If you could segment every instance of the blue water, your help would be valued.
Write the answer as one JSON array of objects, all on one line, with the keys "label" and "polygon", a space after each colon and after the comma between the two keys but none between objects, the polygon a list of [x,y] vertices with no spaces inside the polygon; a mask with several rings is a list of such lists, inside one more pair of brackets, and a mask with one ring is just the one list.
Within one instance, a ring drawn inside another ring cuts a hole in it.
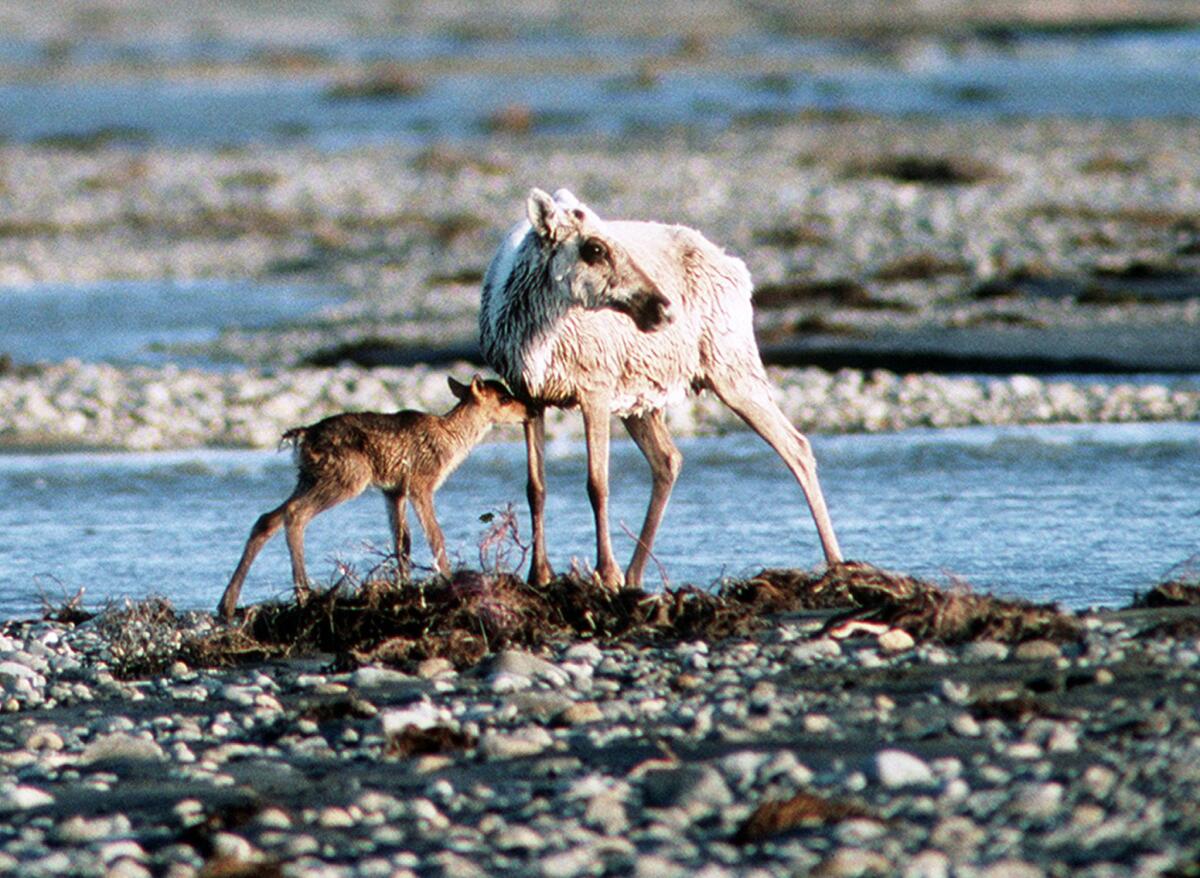
[{"label": "blue water", "polygon": [[[1072,606],[1121,605],[1200,551],[1200,423],[910,431],[891,435],[814,437],[830,511],[847,556],[948,583],[961,580],[978,589]],[[150,454],[0,455],[0,618],[36,613],[42,593],[55,601],[84,587],[86,606],[161,593],[185,609],[214,607],[256,517],[285,498],[294,483],[288,455],[262,451],[197,450]],[[740,434],[680,441],[686,462],[656,545],[650,583],[707,585],[769,566],[812,567],[822,560],[814,529],[798,489],[774,453],[754,435]],[[453,559],[478,567],[479,516],[513,502],[527,534],[523,495],[524,461],[521,443],[499,442],[480,447],[442,488],[436,500]],[[308,531],[309,576],[328,583],[344,562],[366,570],[378,562],[388,543],[386,517],[379,497],[365,495],[318,517]],[[572,441],[551,444],[548,465],[548,537],[556,567],[594,559],[582,444]],[[626,560],[634,544],[621,528],[638,529],[648,493],[647,470],[636,449],[626,440],[614,444],[612,517],[617,551]],[[291,584],[286,548],[280,535],[265,548],[248,578],[243,600],[254,602],[285,595]],[[417,529],[415,560],[428,566],[430,557]]]},{"label": "blue water", "polygon": [[[330,100],[328,76],[271,74],[212,78],[25,78],[0,84],[0,138],[16,141],[105,133],[118,139],[174,145],[232,145],[268,142],[304,142],[327,148],[393,140],[417,142],[486,137],[496,110],[513,104],[529,108],[534,132],[564,134],[656,134],[683,126],[704,132],[817,110],[987,118],[1058,115],[1115,119],[1146,117],[1200,117],[1200,29],[1178,31],[1027,37],[1000,43],[981,41],[959,46],[930,41],[921,48],[898,55],[829,40],[805,40],[771,34],[748,34],[714,46],[717,52],[770,59],[771,75],[749,74],[735,62],[719,68],[675,60],[652,82],[638,85],[631,77],[641,63],[673,54],[675,41],[628,38],[597,40],[562,32],[524,38],[478,40],[449,37],[367,39],[293,47],[335,61],[454,61],[456,69],[469,69],[469,63],[536,55],[554,62],[541,74],[443,73],[422,77],[424,88],[414,95],[390,100]],[[238,61],[264,49],[254,44],[206,43],[162,46],[135,43],[74,48],[74,61],[84,65],[126,55],[165,61]],[[37,58],[26,43],[0,43],[0,59],[33,65]],[[582,61],[604,59],[595,73]]]},{"label": "blue water", "polygon": [[264,327],[299,318],[337,300],[330,294],[307,288],[234,281],[139,281],[135,282],[101,282],[77,286],[57,285],[0,289],[0,353],[8,353],[16,362],[59,361],[69,357],[123,363],[157,364],[167,358],[164,346],[215,341],[222,329]]}]

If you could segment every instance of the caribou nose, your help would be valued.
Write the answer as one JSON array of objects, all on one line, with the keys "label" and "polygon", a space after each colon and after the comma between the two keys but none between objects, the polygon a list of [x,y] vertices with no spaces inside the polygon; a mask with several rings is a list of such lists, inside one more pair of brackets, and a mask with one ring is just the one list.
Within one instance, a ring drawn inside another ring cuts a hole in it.
[{"label": "caribou nose", "polygon": [[655,331],[671,323],[674,317],[670,301],[658,289],[651,287],[640,291],[631,298],[630,305],[630,313],[640,331],[647,332]]}]

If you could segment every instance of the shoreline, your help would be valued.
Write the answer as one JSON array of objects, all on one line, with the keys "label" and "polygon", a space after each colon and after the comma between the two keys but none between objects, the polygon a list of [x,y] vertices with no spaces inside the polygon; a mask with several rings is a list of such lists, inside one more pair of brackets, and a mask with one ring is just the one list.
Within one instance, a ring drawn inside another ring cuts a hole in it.
[{"label": "shoreline", "polygon": [[[448,409],[453,402],[445,386],[446,373],[464,379],[479,370],[467,363],[445,369],[426,367],[364,369],[360,367],[214,372],[173,366],[129,368],[69,361],[0,376],[0,448],[8,450],[160,450],[211,447],[273,448],[284,430],[345,410]],[[1082,423],[1114,423],[1200,420],[1200,382],[1186,377],[1162,383],[1044,380],[1026,375],[972,378],[843,369],[833,374],[816,368],[768,368],[782,410],[802,431],[820,433],[882,432],[924,427]],[[683,437],[719,433],[740,428],[740,422],[710,394],[702,394],[667,409],[672,434]],[[572,410],[550,412],[546,425],[550,438],[580,438],[583,428]]]},{"label": "shoreline", "polygon": [[528,651],[509,648],[471,669],[428,658],[406,674],[374,663],[338,672],[322,654],[213,671],[179,662],[146,679],[120,679],[142,649],[160,652],[186,632],[212,630],[208,614],[188,614],[170,622],[137,615],[72,625],[42,622],[7,623],[0,628],[0,677],[8,719],[0,728],[0,872],[145,875],[266,874],[370,878],[377,875],[586,875],[601,867],[636,875],[772,876],[789,874],[938,876],[1155,875],[1186,873],[1200,852],[1200,833],[1190,815],[1200,786],[1196,765],[1200,617],[1194,607],[1082,612],[1077,642],[915,644],[892,629],[836,639],[821,633],[829,611],[801,611],[772,616],[753,633],[659,644],[578,639]]}]

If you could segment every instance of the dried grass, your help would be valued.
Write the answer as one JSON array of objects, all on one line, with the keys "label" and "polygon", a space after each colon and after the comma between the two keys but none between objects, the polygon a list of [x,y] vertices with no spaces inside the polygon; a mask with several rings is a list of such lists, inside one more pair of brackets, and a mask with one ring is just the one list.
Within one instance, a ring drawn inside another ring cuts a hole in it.
[{"label": "dried grass", "polygon": [[764,570],[749,579],[727,582],[716,593],[687,586],[651,594],[638,590],[608,591],[589,575],[575,570],[539,588],[507,572],[466,570],[404,585],[369,577],[361,583],[347,578],[301,602],[268,603],[246,609],[237,624],[191,634],[166,601],[148,603],[136,610],[136,625],[128,613],[109,613],[101,625],[122,657],[121,676],[149,676],[160,672],[177,658],[193,666],[226,666],[301,655],[332,654],[337,667],[350,668],[371,662],[412,670],[425,659],[444,658],[460,669],[471,667],[502,648],[534,649],[581,638],[646,643],[667,643],[746,636],[765,627],[780,613],[842,609],[825,628],[867,620],[905,629],[916,639],[950,643],[983,638],[1011,642],[1042,638],[1061,642],[1079,637],[1080,621],[1054,608],[972,594],[964,588],[945,590],[927,582],[851,561],[818,573],[795,570]]},{"label": "dried grass", "polygon": [[856,818],[880,821],[879,817],[859,803],[829,799],[813,793],[802,792],[788,799],[767,801],[758,806],[741,825],[732,840],[739,845],[756,843],[796,829],[818,827]]},{"label": "dried grass", "polygon": [[437,725],[424,729],[409,725],[399,732],[389,737],[385,749],[385,755],[406,758],[423,755],[432,755],[467,750],[475,746],[476,739],[468,733],[445,726]]},{"label": "dried grass", "polygon": [[1001,598],[972,592],[963,585],[947,589],[901,574],[890,573],[864,564],[848,563],[830,569],[819,583],[820,591],[837,596],[845,595],[856,609],[830,620],[825,630],[831,630],[850,621],[870,621],[905,630],[916,640],[953,644],[981,640],[1015,643],[1038,639],[1060,642],[1077,641],[1083,634],[1082,624],[1076,616],[1062,612],[1056,605]]},{"label": "dried grass", "polygon": [[1130,607],[1139,609],[1167,607],[1192,606],[1200,606],[1200,582],[1177,579],[1173,579],[1156,585],[1144,594],[1135,594]]}]

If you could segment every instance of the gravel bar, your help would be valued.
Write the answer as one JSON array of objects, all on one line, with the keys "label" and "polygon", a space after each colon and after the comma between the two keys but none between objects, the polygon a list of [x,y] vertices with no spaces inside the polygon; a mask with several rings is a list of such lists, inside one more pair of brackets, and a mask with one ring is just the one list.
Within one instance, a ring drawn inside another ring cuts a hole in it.
[{"label": "gravel bar", "polygon": [[[209,446],[274,447],[285,429],[342,411],[414,408],[441,412],[454,405],[444,380],[447,372],[465,380],[475,369],[467,363],[444,370],[424,367],[370,369],[356,368],[213,372],[175,367],[119,369],[113,366],[70,361],[0,378],[0,448],[100,448],[144,450]],[[857,370],[770,369],[783,411],[804,431],[834,433],[995,424],[1156,421],[1192,421],[1200,419],[1200,386],[1193,380],[1135,383],[1048,381],[1028,376],[981,379]],[[734,414],[707,393],[671,408],[668,421],[677,435],[713,434],[741,427]],[[581,437],[581,419],[569,412],[553,412],[547,423],[550,436]]]},{"label": "gravel bar", "polygon": [[[281,661],[233,670],[194,669],[178,661],[152,680],[119,680],[138,631],[106,632],[102,617],[80,625],[9,622],[0,631],[0,874],[192,878],[199,875],[382,876],[767,876],[1146,876],[1194,874],[1200,855],[1200,663],[1194,609],[1086,614],[1080,643],[917,645],[899,630],[835,640],[819,633],[826,615],[785,615],[753,637],[652,647],[579,641],[538,654],[506,650],[476,669],[457,672],[443,659],[427,660],[411,675],[370,665],[339,674],[317,659]],[[1191,634],[1140,636],[1166,618],[1191,623]],[[212,618],[196,613],[178,633],[207,630]]]}]

